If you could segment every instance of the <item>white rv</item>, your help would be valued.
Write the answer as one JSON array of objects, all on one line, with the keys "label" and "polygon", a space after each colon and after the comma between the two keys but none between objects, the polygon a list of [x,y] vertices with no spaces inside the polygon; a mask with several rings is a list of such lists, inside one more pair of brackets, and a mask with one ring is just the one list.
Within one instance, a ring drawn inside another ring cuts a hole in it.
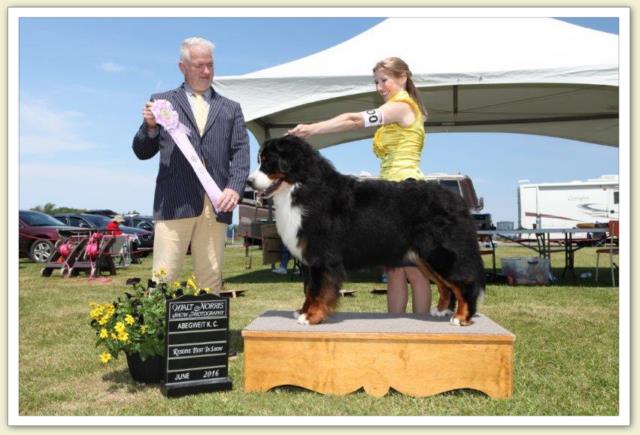
[{"label": "white rv", "polygon": [[518,187],[519,227],[524,229],[541,228],[575,228],[578,223],[598,223],[605,224],[612,219],[618,219],[619,211],[619,181],[617,175],[604,175],[599,178],[585,181],[576,181],[560,183],[546,183],[532,184],[521,182]]}]

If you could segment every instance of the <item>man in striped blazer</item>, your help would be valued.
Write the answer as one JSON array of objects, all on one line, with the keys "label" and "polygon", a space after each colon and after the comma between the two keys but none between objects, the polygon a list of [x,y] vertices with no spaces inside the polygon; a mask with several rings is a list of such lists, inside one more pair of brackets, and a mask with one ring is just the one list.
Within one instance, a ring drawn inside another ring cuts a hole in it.
[{"label": "man in striped blazer", "polygon": [[[172,282],[179,278],[186,253],[190,243],[195,277],[199,288],[209,288],[218,295],[222,284],[222,267],[227,225],[231,223],[232,213],[239,200],[249,173],[249,143],[243,115],[239,104],[221,96],[212,88],[213,72],[213,44],[206,39],[194,37],[183,40],[180,50],[179,68],[184,75],[185,81],[179,88],[162,93],[152,95],[143,110],[143,122],[133,140],[133,151],[139,159],[149,159],[160,153],[160,163],[156,183],[154,202],[155,235],[153,261],[154,277],[166,272],[165,281]],[[208,172],[222,191],[218,203],[219,213],[216,213],[195,172],[167,131],[158,125],[150,109],[152,101],[157,99],[169,100],[179,116],[179,121],[191,130],[190,141]]]}]

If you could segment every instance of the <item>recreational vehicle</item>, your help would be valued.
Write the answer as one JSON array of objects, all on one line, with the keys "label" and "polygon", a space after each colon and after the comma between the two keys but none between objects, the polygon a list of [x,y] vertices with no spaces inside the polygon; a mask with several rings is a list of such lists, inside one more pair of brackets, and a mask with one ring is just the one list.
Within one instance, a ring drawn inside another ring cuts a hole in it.
[{"label": "recreational vehicle", "polygon": [[527,182],[521,182],[518,187],[518,199],[519,227],[523,229],[544,228],[574,228],[579,224],[606,224],[609,220],[618,219],[619,207],[619,183],[617,175],[604,175],[599,178],[582,181],[531,184]]}]

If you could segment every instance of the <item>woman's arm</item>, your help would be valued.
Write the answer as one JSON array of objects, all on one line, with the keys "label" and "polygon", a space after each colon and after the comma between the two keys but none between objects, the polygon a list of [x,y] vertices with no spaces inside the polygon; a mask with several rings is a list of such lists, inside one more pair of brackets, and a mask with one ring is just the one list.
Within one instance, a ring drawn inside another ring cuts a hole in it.
[{"label": "woman's arm", "polygon": [[[289,130],[288,134],[294,135],[304,138],[319,134],[333,133],[353,130],[365,127],[365,117],[370,116],[365,112],[353,112],[342,114],[328,120],[323,121],[310,124],[299,124],[294,128]],[[374,125],[380,125],[393,123],[397,123],[404,127],[408,126],[415,121],[415,115],[408,104],[396,102],[389,102],[379,107],[376,112],[381,115],[381,120]]]},{"label": "woman's arm", "polygon": [[397,123],[401,126],[406,128],[412,124],[415,120],[415,115],[409,104],[402,102],[389,102],[384,104],[378,109],[382,112],[383,118],[383,124]]},{"label": "woman's arm", "polygon": [[288,131],[289,134],[305,138],[313,135],[340,132],[352,130],[364,127],[364,122],[360,113],[344,113],[328,120],[323,121],[310,124],[299,124],[294,128]]}]

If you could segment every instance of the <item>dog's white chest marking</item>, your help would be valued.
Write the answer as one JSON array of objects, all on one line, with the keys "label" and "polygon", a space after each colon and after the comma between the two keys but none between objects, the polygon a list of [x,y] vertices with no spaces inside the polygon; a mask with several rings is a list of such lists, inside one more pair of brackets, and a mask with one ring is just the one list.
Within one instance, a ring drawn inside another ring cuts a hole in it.
[{"label": "dog's white chest marking", "polygon": [[298,243],[298,231],[300,230],[303,211],[299,206],[292,206],[292,194],[297,186],[293,185],[279,191],[273,197],[277,230],[284,244],[294,257],[303,262],[302,253]]}]

